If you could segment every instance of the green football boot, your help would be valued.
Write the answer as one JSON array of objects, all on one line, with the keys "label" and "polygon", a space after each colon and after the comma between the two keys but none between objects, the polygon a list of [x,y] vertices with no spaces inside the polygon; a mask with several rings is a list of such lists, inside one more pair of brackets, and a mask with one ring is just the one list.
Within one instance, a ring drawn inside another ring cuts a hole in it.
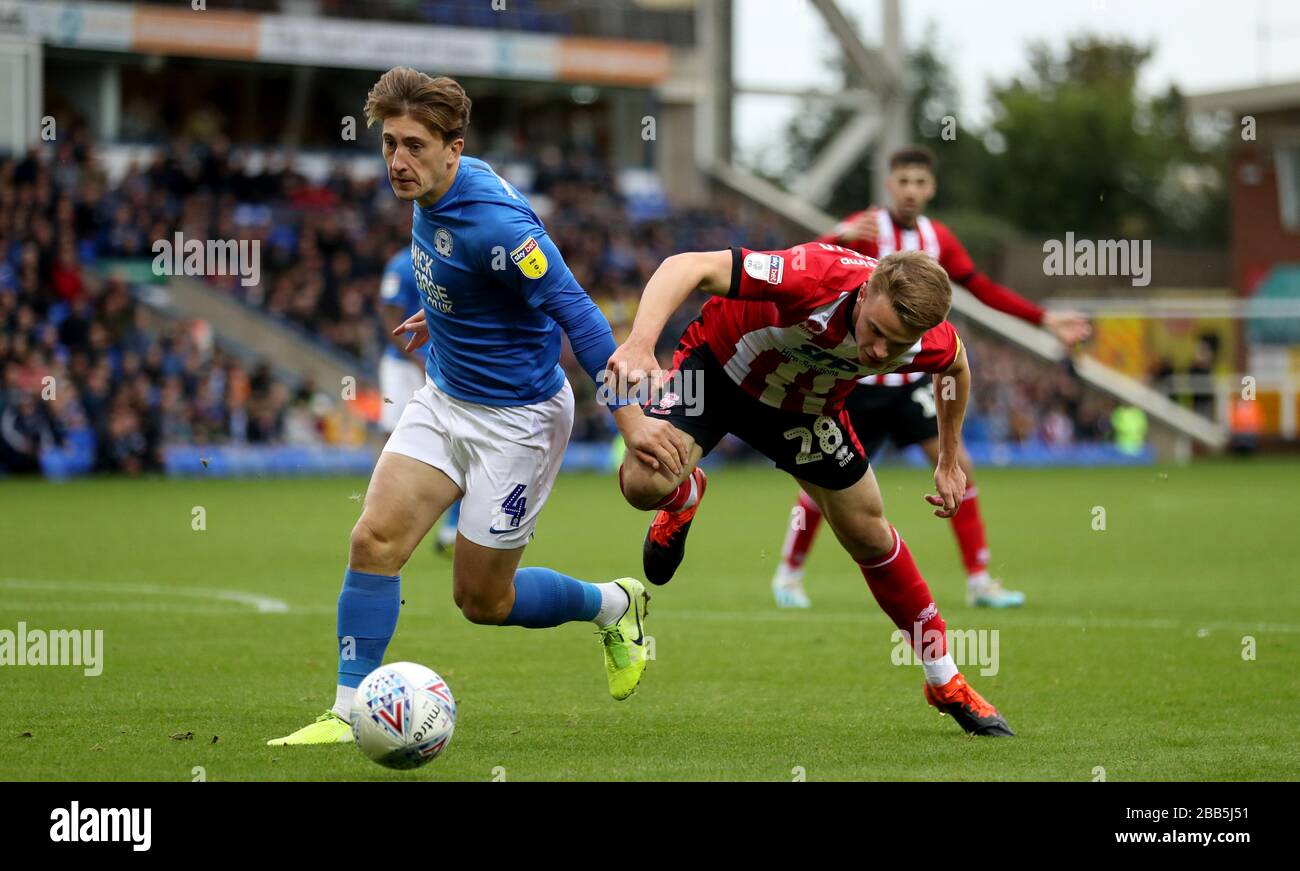
[{"label": "green football boot", "polygon": [[628,595],[629,605],[622,617],[613,623],[598,630],[603,648],[610,694],[617,700],[624,700],[634,693],[645,669],[647,661],[647,637],[644,630],[644,622],[648,612],[648,604],[650,597],[641,581],[633,578],[622,578],[615,581]]},{"label": "green football boot", "polygon": [[332,709],[317,717],[314,722],[284,737],[273,739],[267,742],[267,746],[311,745],[318,744],[351,743],[354,739],[350,724],[338,716]]}]

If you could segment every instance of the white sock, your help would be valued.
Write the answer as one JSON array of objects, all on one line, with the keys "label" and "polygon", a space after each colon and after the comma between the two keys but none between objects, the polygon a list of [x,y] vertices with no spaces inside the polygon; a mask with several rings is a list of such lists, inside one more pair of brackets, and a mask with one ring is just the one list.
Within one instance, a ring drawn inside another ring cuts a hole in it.
[{"label": "white sock", "polygon": [[779,588],[789,588],[802,586],[804,575],[804,571],[803,567],[793,568],[783,561],[778,564],[777,571],[773,580],[773,586]]},{"label": "white sock", "polygon": [[689,479],[691,487],[689,496],[686,502],[680,510],[686,510],[698,504],[699,498],[699,488],[696,476],[693,471]]},{"label": "white sock", "polygon": [[945,653],[942,657],[934,661],[922,663],[926,681],[933,686],[943,686],[959,673],[950,653]]},{"label": "white sock", "polygon": [[339,684],[336,688],[336,700],[332,709],[337,716],[348,722],[355,694],[355,688],[349,687]]},{"label": "white sock", "polygon": [[968,587],[972,589],[980,589],[989,585],[991,578],[987,570],[981,570],[968,576]]},{"label": "white sock", "polygon": [[593,621],[598,627],[608,626],[622,618],[630,604],[629,596],[624,589],[615,582],[595,584],[601,593],[601,605]]},{"label": "white sock", "polygon": [[438,543],[445,547],[453,545],[455,543],[458,530],[455,526],[442,525],[439,529],[437,536]]}]

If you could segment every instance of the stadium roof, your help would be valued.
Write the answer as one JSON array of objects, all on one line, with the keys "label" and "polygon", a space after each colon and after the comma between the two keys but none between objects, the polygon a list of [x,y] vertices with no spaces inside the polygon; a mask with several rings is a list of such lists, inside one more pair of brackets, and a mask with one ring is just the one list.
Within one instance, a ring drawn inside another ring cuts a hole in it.
[{"label": "stadium roof", "polygon": [[1198,111],[1230,110],[1239,112],[1244,111],[1270,111],[1300,108],[1300,81],[1197,94],[1189,96],[1187,101],[1191,109]]}]

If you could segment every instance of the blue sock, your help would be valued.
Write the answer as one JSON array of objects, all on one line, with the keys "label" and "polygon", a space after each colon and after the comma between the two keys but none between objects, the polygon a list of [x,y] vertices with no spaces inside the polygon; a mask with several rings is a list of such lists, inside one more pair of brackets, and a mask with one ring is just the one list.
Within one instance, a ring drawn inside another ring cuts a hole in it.
[{"label": "blue sock", "polygon": [[544,567],[529,567],[517,570],[514,579],[515,600],[512,610],[502,625],[512,625],[530,628],[547,628],[573,621],[588,621],[594,619],[601,605],[601,591],[595,586]]},{"label": "blue sock", "polygon": [[356,688],[366,675],[382,664],[384,654],[396,627],[400,605],[400,576],[387,576],[356,571],[349,568],[345,573],[343,586],[338,599],[337,630],[339,643],[338,681],[340,685]]}]

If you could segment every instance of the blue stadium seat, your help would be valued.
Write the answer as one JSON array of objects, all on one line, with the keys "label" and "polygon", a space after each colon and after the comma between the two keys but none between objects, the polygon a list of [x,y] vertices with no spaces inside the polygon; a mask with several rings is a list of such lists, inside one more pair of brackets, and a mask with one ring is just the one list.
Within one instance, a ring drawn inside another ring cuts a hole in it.
[{"label": "blue stadium seat", "polygon": [[93,431],[87,428],[72,430],[66,433],[63,447],[43,451],[40,456],[40,463],[43,473],[52,480],[62,480],[72,476],[90,472],[94,467],[96,451],[96,441]]}]

